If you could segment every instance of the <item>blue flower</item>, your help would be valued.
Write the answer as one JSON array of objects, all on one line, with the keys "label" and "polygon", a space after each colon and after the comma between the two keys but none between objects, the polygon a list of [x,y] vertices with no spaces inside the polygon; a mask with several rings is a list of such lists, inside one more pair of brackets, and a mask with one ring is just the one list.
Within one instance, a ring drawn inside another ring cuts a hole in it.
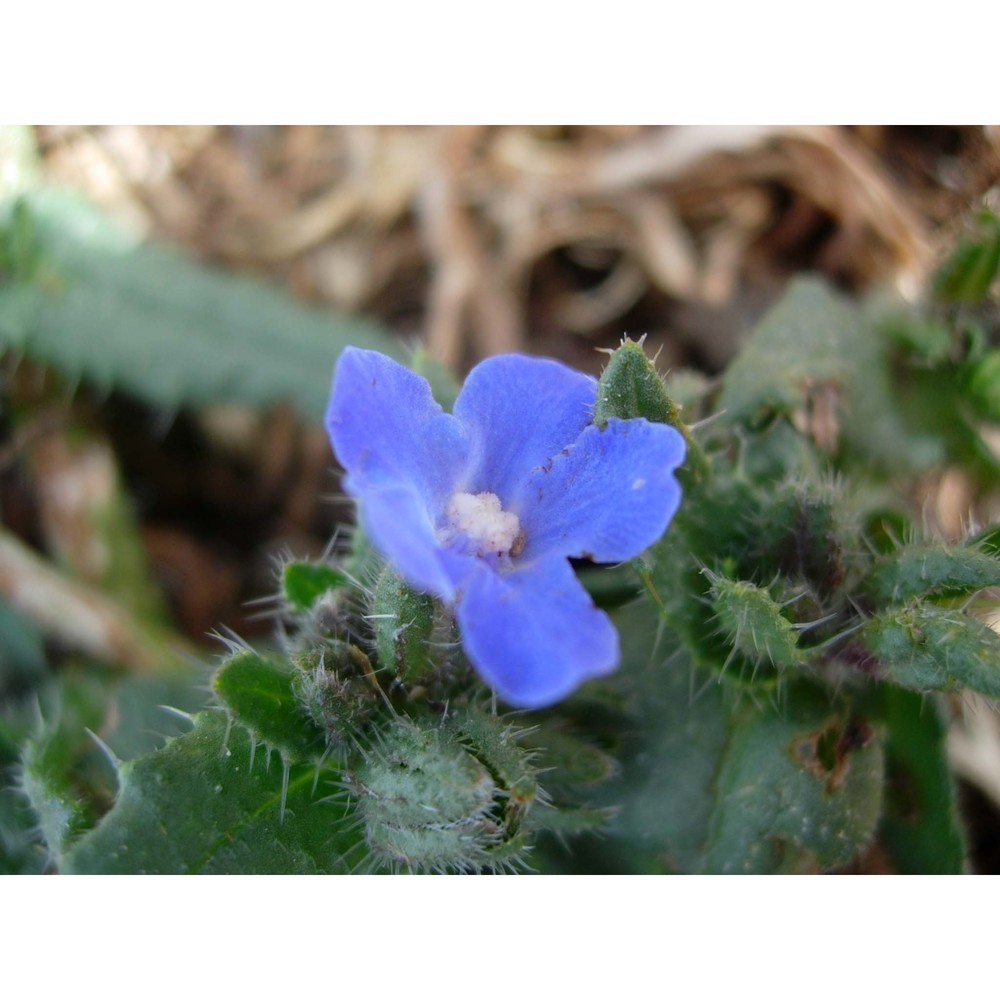
[{"label": "blue flower", "polygon": [[607,614],[597,609],[573,572],[569,557],[611,564],[634,557],[660,537],[680,503],[680,490],[673,473],[684,459],[684,439],[674,428],[640,419],[609,421],[603,430],[591,422],[597,382],[552,360],[513,355],[491,357],[472,369],[450,415],[435,402],[426,380],[379,353],[348,347],[337,362],[326,423],[335,454],[346,471],[343,488],[359,502],[362,523],[375,548],[413,586],[453,605],[465,653],[484,681],[513,707],[545,707],[565,696],[586,679],[612,672],[619,659],[618,636]]}]

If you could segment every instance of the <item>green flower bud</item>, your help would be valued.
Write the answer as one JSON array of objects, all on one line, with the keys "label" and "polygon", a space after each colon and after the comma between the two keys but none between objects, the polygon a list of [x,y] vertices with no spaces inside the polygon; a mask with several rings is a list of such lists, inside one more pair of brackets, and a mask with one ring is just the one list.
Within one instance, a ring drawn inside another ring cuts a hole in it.
[{"label": "green flower bud", "polygon": [[368,659],[363,652],[354,645],[342,642],[330,642],[325,649],[312,651],[298,658],[300,669],[294,679],[295,695],[302,709],[316,727],[324,733],[327,746],[338,747],[349,745],[364,728],[383,702],[381,693]]},{"label": "green flower bud", "polygon": [[594,422],[602,428],[611,417],[623,419],[642,417],[653,422],[666,423],[685,433],[679,409],[667,394],[663,381],[643,349],[642,341],[634,342],[627,338],[613,353],[600,378],[594,412]]},{"label": "green flower bud", "polygon": [[766,590],[746,581],[735,581],[720,575],[711,575],[711,598],[720,629],[732,646],[733,651],[744,656],[754,665],[769,665],[780,669],[798,665],[802,660],[796,629],[784,616],[780,607]]},{"label": "green flower bud", "polygon": [[515,731],[495,716],[466,707],[439,724],[431,720],[414,721],[399,716],[378,733],[348,782],[358,799],[358,812],[364,821],[367,844],[382,868],[418,872],[463,872],[510,869],[524,865],[524,848],[520,833],[524,819],[540,795],[530,754],[517,744]]},{"label": "green flower bud", "polygon": [[427,722],[420,725],[398,716],[381,732],[350,779],[350,786],[358,798],[358,811],[364,822],[368,847],[383,868],[416,872],[466,872],[512,868],[521,862],[521,844],[514,827],[527,805],[522,791],[515,803],[503,774],[493,772],[465,734],[463,725],[449,722],[442,726]]}]

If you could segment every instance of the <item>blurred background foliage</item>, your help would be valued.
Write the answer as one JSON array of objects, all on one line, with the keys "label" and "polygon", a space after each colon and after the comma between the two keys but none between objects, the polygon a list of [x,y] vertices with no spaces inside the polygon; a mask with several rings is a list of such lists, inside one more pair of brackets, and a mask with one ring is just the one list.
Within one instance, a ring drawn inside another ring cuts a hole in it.
[{"label": "blurred background foliage", "polygon": [[[604,349],[642,333],[679,398],[715,379],[794,276],[815,273],[862,303],[890,299],[919,305],[930,289],[957,309],[986,295],[1000,256],[1000,129],[976,127],[164,127],[5,127],[0,133],[0,763],[11,775],[31,731],[37,817],[12,787],[0,792],[0,866],[9,872],[46,869],[35,827],[54,845],[90,824],[114,797],[112,760],[156,747],[181,724],[157,706],[195,710],[208,695],[198,688],[221,646],[211,633],[228,629],[265,645],[275,623],[261,597],[273,593],[275,560],[283,553],[318,557],[347,513],[320,420],[335,352],[352,342],[408,358],[441,386],[487,354],[516,350],[548,355],[597,374]],[[905,503],[941,539],[956,540],[970,523],[995,523],[1000,505],[974,449],[1000,450],[994,425],[1000,423],[1000,365],[974,305],[961,319],[984,342],[966,379],[967,411],[950,419],[960,452],[974,423],[963,464],[907,477]],[[948,747],[960,784],[973,868],[1000,871],[1000,725],[990,704],[969,695],[954,700]],[[950,329],[901,319],[891,336],[930,371],[954,348]],[[848,437],[890,461],[893,444],[879,415],[866,423],[863,392]],[[831,429],[819,394],[807,406],[817,442]],[[776,334],[774,364],[794,363],[795,347]],[[727,408],[753,407],[728,388]],[[951,270],[936,268],[957,243]],[[857,864],[878,871],[878,852]]]}]

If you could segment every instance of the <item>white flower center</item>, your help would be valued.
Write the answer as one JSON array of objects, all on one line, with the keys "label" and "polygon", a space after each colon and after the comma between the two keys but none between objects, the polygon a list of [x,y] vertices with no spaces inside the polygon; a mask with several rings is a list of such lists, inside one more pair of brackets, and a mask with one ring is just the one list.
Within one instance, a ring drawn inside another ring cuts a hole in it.
[{"label": "white flower center", "polygon": [[439,539],[444,545],[452,544],[458,539],[464,539],[473,553],[479,556],[496,556],[517,555],[524,546],[518,516],[502,510],[499,498],[494,493],[484,492],[476,494],[456,492],[451,498],[445,514],[444,524],[439,532]]}]

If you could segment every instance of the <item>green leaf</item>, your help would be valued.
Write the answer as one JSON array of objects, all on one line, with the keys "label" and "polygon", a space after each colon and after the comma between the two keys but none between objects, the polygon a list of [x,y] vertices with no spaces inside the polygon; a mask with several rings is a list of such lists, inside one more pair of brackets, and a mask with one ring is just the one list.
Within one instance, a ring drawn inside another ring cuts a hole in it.
[{"label": "green leaf", "polygon": [[134,874],[191,874],[344,873],[350,870],[350,856],[359,846],[357,821],[342,794],[331,795],[331,784],[340,789],[339,773],[333,766],[277,766],[262,753],[254,754],[253,738],[240,727],[229,728],[220,713],[197,714],[192,731],[169,742],[164,748],[121,766],[120,793],[112,809],[95,829],[83,836],[61,860],[60,870],[67,873]]},{"label": "green leaf", "polygon": [[[92,826],[98,813],[112,803],[117,787],[117,774],[110,758],[128,758],[163,745],[164,738],[187,730],[182,715],[203,705],[206,697],[202,670],[190,669],[169,677],[118,677],[97,666],[65,668],[39,688],[31,701],[9,704],[0,720],[0,764],[19,776],[14,799],[0,803],[0,837],[10,849],[25,856],[33,869],[67,849],[77,837]],[[41,840],[47,845],[44,850],[36,846]]]},{"label": "green leaf", "polygon": [[1000,268],[1000,218],[988,211],[982,211],[977,217],[972,233],[962,238],[957,246],[942,265],[934,279],[934,289],[938,298],[946,302],[976,302],[984,297],[995,279]]},{"label": "green leaf", "polygon": [[[919,470],[944,460],[955,420],[956,392],[954,375],[949,373],[950,384],[936,385],[931,393],[927,378],[915,389],[898,383],[892,364],[890,339],[877,328],[884,315],[872,317],[813,277],[793,279],[783,297],[755,327],[751,337],[725,374],[717,407],[725,412],[727,420],[758,428],[776,415],[791,419],[831,455],[856,457],[883,473]],[[937,419],[928,422],[925,415],[929,404],[933,402]]]},{"label": "green leaf", "polygon": [[872,617],[861,630],[861,641],[874,660],[875,668],[880,675],[906,688],[918,691],[940,690],[945,691],[968,687],[989,697],[1000,697],[1000,635],[978,620],[957,610],[924,603],[915,603],[902,607],[890,608]]},{"label": "green leaf", "polygon": [[946,362],[954,349],[952,330],[946,323],[905,313],[891,313],[878,324],[879,333],[898,344],[911,355],[912,360],[922,364],[934,366]]},{"label": "green leaf", "polygon": [[38,820],[22,792],[17,788],[0,788],[0,875],[29,874],[40,874],[47,869],[49,861],[46,850],[39,842],[37,832]]},{"label": "green leaf", "polygon": [[325,736],[300,703],[293,685],[294,671],[286,664],[278,664],[249,651],[234,654],[220,667],[212,681],[213,688],[236,721],[270,749],[277,750],[284,759],[295,762],[314,760],[321,756],[325,748]]},{"label": "green leaf", "polygon": [[205,673],[199,666],[168,677],[152,676],[128,676],[109,689],[110,708],[98,734],[119,759],[129,760],[161,748],[167,739],[183,734],[190,728],[185,717],[204,708],[210,699],[205,687]]},{"label": "green leaf", "polygon": [[778,704],[756,704],[746,695],[715,680],[670,646],[652,654],[657,623],[648,602],[641,602],[618,617],[623,643],[623,663],[618,680],[628,695],[627,707],[633,735],[621,748],[621,777],[599,787],[600,803],[619,807],[606,839],[586,846],[594,868],[638,872],[773,872],[789,870],[819,870],[845,864],[874,837],[882,793],[883,755],[875,730],[849,705],[803,682],[779,688]]},{"label": "green leaf", "polygon": [[715,798],[703,863],[704,871],[720,873],[758,873],[825,869],[846,864],[872,840],[880,814],[883,779],[883,750],[872,727],[831,702],[826,694],[803,686],[789,687],[780,707],[755,708],[747,702],[732,711],[729,722],[730,736],[713,785]]},{"label": "green leaf", "polygon": [[16,611],[8,602],[0,598],[0,692],[21,682],[37,681],[45,674],[47,667],[41,634],[35,625]]},{"label": "green leaf", "polygon": [[22,745],[38,727],[37,712],[33,704],[12,700],[0,703],[0,772],[4,777],[0,791],[0,875],[15,874],[37,874],[45,870],[49,862],[49,854],[41,839],[38,816],[22,789],[10,781],[12,776],[21,774]]},{"label": "green leaf", "polygon": [[973,547],[941,544],[904,546],[883,559],[870,577],[868,587],[873,597],[881,603],[898,603],[926,595],[957,596],[974,593],[986,587],[1000,586],[1000,558]]},{"label": "green leaf", "polygon": [[786,293],[756,326],[750,339],[724,375],[722,392],[717,405],[729,419],[754,423],[765,410],[788,414],[807,410],[811,394],[824,386],[837,393],[849,390],[850,379],[858,365],[872,362],[872,353],[857,310],[815,278],[798,278],[791,282]]},{"label": "green leaf", "polygon": [[282,588],[286,599],[293,608],[299,611],[309,611],[322,596],[329,591],[344,588],[348,583],[347,577],[341,569],[324,563],[297,561],[293,561],[285,564],[282,570]]},{"label": "green leaf", "polygon": [[402,358],[403,350],[393,338],[371,321],[306,306],[259,281],[229,274],[189,261],[173,249],[141,244],[78,196],[56,191],[41,191],[0,205],[0,245],[8,246],[24,226],[25,205],[30,226],[29,246],[18,258],[36,262],[28,271],[20,267],[0,287],[0,345],[49,364],[70,379],[84,378],[100,387],[118,387],[153,404],[174,408],[182,405],[236,401],[262,405],[290,401],[307,420],[320,420],[326,403],[334,359],[350,343]]},{"label": "green leaf", "polygon": [[988,351],[971,366],[967,379],[967,398],[979,416],[994,423],[1000,423],[1000,350],[994,349]]},{"label": "green leaf", "polygon": [[882,689],[889,732],[886,748],[888,778],[885,815],[880,826],[880,840],[888,852],[897,871],[903,874],[961,874],[965,866],[965,844],[956,809],[954,788],[946,751],[946,731],[938,701],[886,684]]},{"label": "green leaf", "polygon": [[81,775],[80,764],[86,750],[95,750],[86,729],[98,730],[104,713],[104,689],[97,677],[87,674],[77,674],[62,678],[46,700],[47,705],[39,711],[33,731],[23,746],[20,785],[36,815],[43,840],[52,854],[57,855],[93,823],[95,810],[93,798],[94,784]]}]

